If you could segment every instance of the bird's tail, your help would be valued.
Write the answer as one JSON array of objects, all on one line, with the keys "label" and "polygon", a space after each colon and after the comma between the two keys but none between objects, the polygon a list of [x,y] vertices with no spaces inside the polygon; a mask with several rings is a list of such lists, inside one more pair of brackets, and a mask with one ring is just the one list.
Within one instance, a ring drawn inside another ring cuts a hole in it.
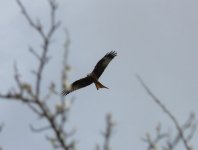
[{"label": "bird's tail", "polygon": [[95,85],[98,91],[99,88],[104,88],[108,89],[109,88],[105,86],[98,81],[93,83],[95,84]]}]

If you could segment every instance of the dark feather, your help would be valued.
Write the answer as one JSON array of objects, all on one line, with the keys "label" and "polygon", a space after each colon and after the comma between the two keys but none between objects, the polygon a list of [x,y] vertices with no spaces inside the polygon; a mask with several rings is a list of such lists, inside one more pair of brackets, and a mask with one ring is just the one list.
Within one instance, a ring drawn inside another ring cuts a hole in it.
[{"label": "dark feather", "polygon": [[70,91],[65,89],[60,93],[64,96],[65,96],[70,93]]},{"label": "dark feather", "polygon": [[81,79],[80,79],[72,83],[72,85],[71,85],[74,90],[76,90],[87,86],[93,83],[93,81],[91,77],[89,76],[86,77]]},{"label": "dark feather", "polygon": [[101,76],[105,69],[113,58],[118,55],[117,54],[115,51],[110,51],[112,52],[107,53],[96,65],[93,71],[91,72],[98,78]]},{"label": "dark feather", "polygon": [[[117,54],[115,51],[110,51],[112,52],[107,53],[96,65],[94,69],[91,74],[92,75],[96,75],[94,76],[98,79],[101,76],[105,69],[114,57],[118,55]],[[66,95],[74,91],[87,86],[93,83],[93,76],[91,77],[92,76],[87,76],[87,77],[80,79],[76,81],[71,84],[71,89],[65,89],[62,91],[62,95]]]},{"label": "dark feather", "polygon": [[69,93],[79,89],[87,86],[93,83],[93,81],[91,77],[89,76],[86,77],[81,79],[80,79],[76,81],[71,84],[71,89],[69,90],[64,90],[62,91],[62,95],[66,95],[69,94]]}]

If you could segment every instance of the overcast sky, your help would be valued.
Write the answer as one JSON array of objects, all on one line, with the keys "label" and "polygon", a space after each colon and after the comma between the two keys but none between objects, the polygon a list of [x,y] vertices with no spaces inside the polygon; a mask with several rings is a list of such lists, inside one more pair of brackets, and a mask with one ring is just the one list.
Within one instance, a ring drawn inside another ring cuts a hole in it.
[{"label": "overcast sky", "polygon": [[[110,64],[100,79],[101,82],[109,88],[109,90],[104,89],[97,91],[93,85],[68,95],[68,100],[75,95],[76,101],[71,111],[70,120],[70,128],[76,128],[77,132],[74,138],[78,140],[78,148],[81,150],[93,149],[96,143],[102,143],[102,138],[100,132],[105,127],[104,118],[106,113],[111,112],[117,124],[111,143],[112,149],[117,150],[123,149],[128,150],[135,149],[139,150],[146,149],[146,144],[140,140],[147,132],[153,133],[154,129],[160,121],[164,131],[174,130],[174,126],[170,120],[158,107],[146,93],[137,80],[134,74],[139,74],[153,91],[178,119],[181,124],[186,121],[191,111],[198,115],[198,43],[198,0],[192,0],[94,0],[59,0],[60,5],[57,18],[62,20],[62,26],[54,37],[54,42],[51,48],[51,54],[54,58],[45,70],[46,80],[54,80],[59,82],[62,55],[63,53],[62,45],[64,41],[64,28],[67,27],[70,33],[71,39],[71,44],[69,54],[69,62],[72,67],[69,77],[69,83],[88,74],[93,68],[98,60],[111,50],[117,51],[118,55]],[[21,14],[19,7],[14,0],[0,0],[0,42],[0,89],[3,93],[12,86],[14,82],[13,77],[13,62],[16,60],[25,80],[30,82],[35,78],[29,73],[35,66],[35,60],[28,52],[28,46],[39,48],[40,40],[37,34],[29,26],[27,22]],[[33,124],[39,126],[40,123],[33,113],[21,103],[2,101],[0,103],[0,122],[5,122],[5,127],[3,131],[0,135],[0,145],[6,150],[15,150],[52,149],[44,138],[45,134],[32,134],[29,128],[29,124]],[[21,0],[33,18],[41,18],[43,24],[47,25],[49,20],[48,16],[49,8],[45,0]],[[194,145],[194,149],[198,148],[198,135],[197,132],[191,143]],[[181,145],[177,148],[181,150],[184,149]]]}]

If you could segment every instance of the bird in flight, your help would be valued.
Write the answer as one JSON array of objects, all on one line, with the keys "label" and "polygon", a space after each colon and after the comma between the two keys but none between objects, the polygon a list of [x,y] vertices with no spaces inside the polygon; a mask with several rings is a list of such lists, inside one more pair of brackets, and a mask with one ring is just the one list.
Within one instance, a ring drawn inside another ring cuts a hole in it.
[{"label": "bird in flight", "polygon": [[102,84],[98,81],[99,78],[102,74],[108,65],[115,56],[117,56],[117,53],[114,51],[110,51],[112,52],[107,53],[96,65],[92,72],[85,77],[74,82],[70,85],[68,89],[64,89],[62,92],[62,95],[65,96],[70,93],[74,91],[87,86],[93,83],[94,83],[98,91],[99,88],[104,88],[108,89],[107,87]]}]

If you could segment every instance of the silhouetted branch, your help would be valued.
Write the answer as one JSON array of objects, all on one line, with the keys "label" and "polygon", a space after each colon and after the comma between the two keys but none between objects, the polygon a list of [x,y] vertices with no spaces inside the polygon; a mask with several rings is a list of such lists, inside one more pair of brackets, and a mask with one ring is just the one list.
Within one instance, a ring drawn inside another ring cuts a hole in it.
[{"label": "silhouetted branch", "polygon": [[44,40],[46,38],[44,33],[42,25],[38,22],[41,22],[39,21],[38,20],[36,24],[31,18],[27,12],[25,8],[21,2],[20,0],[16,0],[17,3],[21,9],[22,12],[26,19],[29,23],[31,27],[35,29],[42,37]]},{"label": "silhouetted branch", "polygon": [[[148,132],[146,135],[142,140],[148,144],[148,150],[154,150],[161,146],[164,150],[173,150],[178,144],[181,140],[181,137],[179,133],[178,132],[174,135],[168,132],[162,132],[161,129],[161,125],[159,124],[156,128],[156,133],[155,137],[152,137]],[[192,114],[191,114],[188,119],[184,124],[182,127],[182,132],[186,134],[186,140],[189,142],[192,138],[195,132],[196,126],[195,118],[194,118]]]},{"label": "silhouetted branch", "polygon": [[[68,59],[68,55],[70,43],[70,37],[69,32],[66,28],[65,31],[65,37],[66,35],[65,40],[64,47],[63,62],[62,66],[63,66],[61,74],[61,89],[65,89],[66,88],[65,84],[67,81],[67,73],[69,70],[68,71],[69,66],[67,61]],[[74,99],[71,100],[71,102],[67,102],[69,101],[64,98],[66,97],[61,94],[60,96],[60,100],[61,100],[59,105],[57,105],[56,109],[57,114],[62,111],[63,112],[61,116],[61,121],[60,128],[64,128],[65,123],[67,120],[67,116],[69,113],[70,109],[70,105],[72,105],[74,101]]]},{"label": "silhouetted branch", "polygon": [[[0,125],[0,131],[1,133],[4,126],[4,124],[2,122]],[[3,150],[1,146],[0,145],[0,150]]]},{"label": "silhouetted branch", "polygon": [[[54,91],[51,90],[55,87],[54,83],[52,88],[52,85],[49,90],[49,93],[45,96],[43,100],[40,97],[41,86],[42,76],[44,68],[49,60],[48,54],[49,50],[49,46],[53,35],[60,25],[60,21],[56,21],[56,11],[58,7],[57,1],[53,0],[48,0],[50,7],[51,13],[50,18],[51,20],[50,27],[47,33],[45,35],[43,28],[43,24],[42,26],[39,19],[37,19],[37,23],[35,23],[27,12],[25,8],[19,0],[17,0],[18,3],[23,13],[27,20],[30,24],[41,36],[43,40],[42,53],[40,56],[32,47],[30,50],[31,53],[38,58],[39,62],[38,70],[34,71],[36,76],[35,97],[35,99],[36,107],[32,105],[28,105],[33,111],[34,112],[41,117],[45,118],[49,122],[49,126],[46,128],[40,128],[36,130],[33,127],[34,131],[38,131],[41,132],[45,130],[50,128],[54,131],[57,141],[56,145],[60,145],[63,149],[67,150],[69,149],[66,144],[66,138],[64,133],[65,133],[64,129],[58,125],[57,121],[57,116],[53,114],[45,103],[46,100],[50,98]],[[61,112],[62,116],[65,116],[65,112]],[[40,110],[37,109],[39,108]]]},{"label": "silhouetted branch", "polygon": [[[179,141],[180,138],[181,140],[182,141],[184,145],[187,150],[191,150],[193,149],[189,146],[188,142],[189,142],[187,138],[185,138],[184,134],[184,130],[187,125],[183,126],[183,127],[179,125],[178,121],[177,120],[173,115],[161,101],[155,96],[144,82],[141,78],[141,77],[137,75],[137,78],[141,84],[154,101],[164,112],[172,121],[174,124],[178,132],[178,134],[175,139],[173,143],[171,144],[169,144],[169,149]],[[189,124],[188,122],[187,124]],[[192,135],[191,133],[190,135]]]},{"label": "silhouetted branch", "polygon": [[[22,81],[21,77],[22,77],[19,71],[16,63],[14,63],[14,78],[16,82],[17,86],[16,90],[9,91],[5,94],[0,94],[0,98],[7,99],[17,100],[26,104],[38,117],[47,121],[47,125],[45,127],[35,128],[31,125],[30,128],[33,132],[41,132],[49,130],[53,131],[54,137],[49,139],[54,139],[53,147],[55,144],[57,148],[66,150],[70,150],[70,148],[75,146],[75,141],[71,141],[70,143],[66,143],[69,136],[73,135],[73,130],[70,132],[66,132],[64,128],[67,120],[66,117],[70,110],[70,106],[68,106],[68,101],[66,104],[62,97],[61,102],[61,107],[55,107],[55,113],[48,105],[48,101],[51,97],[53,95],[57,96],[58,94],[55,88],[56,87],[54,82],[51,82],[50,86],[47,93],[44,97],[40,96],[44,69],[51,58],[48,56],[49,52],[49,48],[52,41],[52,37],[57,30],[61,23],[61,22],[56,20],[56,12],[58,7],[58,3],[54,0],[48,0],[50,8],[50,25],[49,30],[45,33],[44,27],[41,23],[39,19],[35,21],[31,18],[26,9],[20,0],[16,0],[16,1],[20,8],[24,16],[30,25],[30,27],[34,28],[37,33],[41,36],[42,42],[41,52],[38,53],[36,50],[29,46],[29,50],[32,55],[36,57],[38,64],[36,70],[32,71],[35,76],[35,84],[30,84],[26,82]],[[66,46],[64,50],[65,54],[63,58],[65,62],[66,62],[69,44],[69,35],[67,35]],[[66,71],[62,72],[62,76],[65,76],[63,80],[66,80]],[[67,63],[64,63],[63,66],[65,69],[65,66]]]},{"label": "silhouetted branch", "polygon": [[[29,46],[29,50],[30,54],[34,56],[38,62],[36,68],[32,71],[31,71],[34,75],[35,79],[32,83],[24,82],[22,79],[22,75],[20,74],[16,63],[14,65],[14,78],[17,85],[16,90],[13,86],[11,91],[9,91],[5,94],[0,94],[0,98],[18,100],[16,101],[24,102],[27,107],[35,114],[39,117],[40,120],[45,120],[46,124],[42,127],[35,128],[34,126],[30,125],[31,132],[46,132],[50,129],[50,136],[46,136],[46,138],[52,145],[55,149],[71,150],[75,149],[76,144],[76,140],[71,140],[71,137],[76,133],[76,129],[68,131],[65,130],[66,124],[68,120],[68,116],[70,112],[71,106],[75,100],[73,99],[69,100],[65,97],[61,95],[61,97],[57,91],[55,82],[49,81],[49,87],[46,91],[42,92],[42,82],[44,78],[44,70],[48,63],[52,59],[49,56],[50,46],[52,42],[52,38],[54,34],[62,23],[56,19],[56,13],[58,8],[58,4],[56,0],[47,0],[50,7],[50,17],[49,28],[47,31],[45,26],[41,23],[40,19],[33,20],[30,15],[20,0],[16,0],[17,3],[21,10],[23,15],[29,24],[38,34],[41,38],[41,47],[39,50],[35,50],[32,46]],[[67,83],[67,72],[69,71],[70,67],[67,62],[70,43],[70,38],[68,30],[65,30],[66,39],[64,47],[63,62],[63,68],[61,74],[61,89],[66,89]],[[106,123],[107,124],[105,132],[102,134],[104,138],[103,150],[110,150],[110,139],[112,135],[112,130],[115,124],[112,120],[111,114],[107,114]],[[61,100],[53,108],[49,100],[52,99],[52,95],[57,97]]]},{"label": "silhouetted branch", "polygon": [[[110,140],[112,136],[113,132],[113,129],[115,125],[115,123],[112,119],[112,115],[110,112],[108,115],[107,113],[106,120],[106,128],[104,132],[102,132],[102,135],[104,138],[103,150],[108,150],[112,149],[110,147]],[[96,145],[96,150],[100,150],[100,146],[98,145]]]},{"label": "silhouetted branch", "polygon": [[29,51],[39,60],[41,60],[41,59],[38,53],[31,47],[29,47]]},{"label": "silhouetted branch", "polygon": [[12,94],[13,93],[1,94],[0,92],[0,98],[5,99],[19,100],[25,103],[34,103],[36,102],[32,99],[27,98],[22,96],[20,93],[16,93]]},{"label": "silhouetted branch", "polygon": [[36,104],[34,105],[30,103],[27,103],[27,105],[33,112],[39,116],[42,116],[42,112],[38,109],[40,108],[36,108],[38,107]]},{"label": "silhouetted branch", "polygon": [[[67,72],[69,71],[70,67],[68,64],[67,59],[68,61],[68,56],[69,48],[71,40],[70,39],[69,32],[66,28],[65,31],[65,37],[66,35],[65,40],[66,38],[64,45],[64,52],[63,57],[64,57],[63,61],[63,65],[61,80],[62,86],[61,84],[61,89],[67,89],[67,84],[66,86],[67,78]],[[65,95],[64,97],[61,93],[61,100],[64,101],[65,97]]]},{"label": "silhouetted branch", "polygon": [[52,129],[51,128],[51,126],[42,127],[38,128],[36,128],[32,125],[30,125],[30,127],[31,131],[36,132],[42,132],[48,130]]},{"label": "silhouetted branch", "polygon": [[47,54],[49,50],[49,46],[52,36],[56,30],[60,25],[61,24],[60,21],[56,21],[55,17],[56,11],[58,7],[58,5],[55,0],[48,0],[51,9],[51,13],[50,17],[51,19],[50,23],[51,22],[50,26],[49,31],[45,34],[43,30],[43,26],[41,24],[39,20],[38,20],[36,24],[31,18],[30,16],[23,5],[20,0],[17,0],[17,2],[21,9],[24,16],[31,26],[33,28],[40,34],[43,40],[42,49],[43,49],[42,54],[40,57],[33,48],[30,48],[30,52],[39,59],[40,63],[37,71],[36,72],[36,78],[37,76],[36,83],[36,91],[35,95],[40,96],[40,94],[41,80],[44,67],[48,59],[48,58]]},{"label": "silhouetted branch", "polygon": [[161,124],[159,124],[156,128],[156,134],[154,138],[153,139],[149,133],[148,132],[144,138],[141,139],[148,144],[148,150],[152,150],[157,149],[157,147],[158,143],[165,139],[167,139],[169,136],[169,134],[161,131]]},{"label": "silhouetted branch", "polygon": [[4,125],[4,123],[1,123],[0,126],[0,132],[2,132]]}]

